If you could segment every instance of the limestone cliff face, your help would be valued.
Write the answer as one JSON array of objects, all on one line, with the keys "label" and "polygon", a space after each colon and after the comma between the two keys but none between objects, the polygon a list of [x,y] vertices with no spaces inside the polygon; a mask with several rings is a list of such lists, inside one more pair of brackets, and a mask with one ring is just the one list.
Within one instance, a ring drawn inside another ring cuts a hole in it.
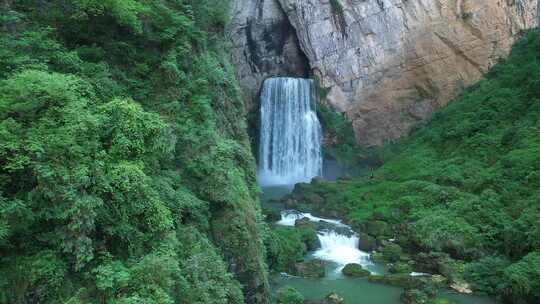
[{"label": "limestone cliff face", "polygon": [[[389,140],[396,139],[405,134],[418,122],[428,118],[435,109],[446,104],[463,88],[475,82],[502,56],[507,55],[512,44],[523,30],[537,26],[539,0],[262,0],[236,0],[237,4],[262,10],[263,19],[237,6],[235,16],[234,33],[241,35],[239,20],[281,20],[285,15],[293,28],[288,49],[307,58],[311,74],[319,78],[322,85],[331,90],[326,101],[339,111],[345,112],[352,121],[359,142],[366,145],[380,145]],[[263,53],[252,47],[248,52],[268,55],[272,58],[264,68],[265,74],[253,68],[250,73],[245,67],[257,63],[247,57],[233,59],[239,68],[238,74],[241,81],[250,77],[260,79],[270,75],[287,72],[282,65],[295,66],[281,61],[270,53]],[[236,54],[247,51],[249,45],[236,38]],[[257,83],[252,82],[244,86],[247,92],[257,92]],[[255,41],[265,41],[264,37],[252,31],[251,39]]]},{"label": "limestone cliff face", "polygon": [[277,0],[234,0],[232,9],[233,19],[228,31],[233,47],[232,54],[236,69],[236,73],[241,86],[246,94],[247,104],[251,104],[254,99],[258,94],[262,81],[266,78],[272,76],[290,76],[305,77],[309,75],[309,64],[303,53],[301,52],[295,30],[292,26]]}]

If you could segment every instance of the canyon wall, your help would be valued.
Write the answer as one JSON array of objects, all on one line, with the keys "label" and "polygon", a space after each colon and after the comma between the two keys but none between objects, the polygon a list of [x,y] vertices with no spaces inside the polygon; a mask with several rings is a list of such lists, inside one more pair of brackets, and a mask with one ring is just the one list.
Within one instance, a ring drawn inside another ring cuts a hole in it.
[{"label": "canyon wall", "polygon": [[303,76],[307,74],[317,78],[322,86],[328,89],[327,102],[337,110],[345,113],[352,121],[358,141],[366,146],[376,146],[407,134],[415,124],[429,118],[434,110],[446,104],[464,88],[474,83],[500,58],[507,55],[513,43],[525,29],[537,26],[539,0],[234,0],[233,21],[229,29],[230,36],[233,43],[233,61],[237,69],[237,74],[247,98],[251,100],[258,94],[261,81],[270,76],[281,75]]}]

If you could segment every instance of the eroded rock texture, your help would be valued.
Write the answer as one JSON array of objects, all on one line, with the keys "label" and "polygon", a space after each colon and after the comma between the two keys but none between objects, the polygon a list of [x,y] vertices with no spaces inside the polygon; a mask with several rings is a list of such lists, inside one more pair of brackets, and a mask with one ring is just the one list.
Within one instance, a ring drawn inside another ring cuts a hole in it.
[{"label": "eroded rock texture", "polygon": [[[330,90],[327,101],[335,108],[346,113],[353,122],[358,141],[366,145],[382,145],[385,141],[396,139],[407,133],[417,123],[429,117],[435,109],[448,103],[463,88],[475,82],[502,56],[507,55],[514,41],[524,29],[535,27],[538,22],[538,0],[236,0],[235,21],[232,27],[235,44],[235,59],[239,77],[247,93],[257,94],[260,80],[267,76],[285,74],[292,69],[294,73],[306,68],[300,58],[307,57],[311,73],[319,78],[323,86]],[[271,24],[285,24],[284,15],[295,30],[282,31],[281,47],[274,48],[266,37],[279,34],[273,31]],[[248,35],[255,43],[253,48],[248,42]],[[262,64],[253,58],[263,58]],[[298,56],[288,56],[288,51]]]},{"label": "eroded rock texture", "polygon": [[307,77],[309,73],[309,65],[306,58],[300,49],[295,31],[277,0],[233,0],[233,19],[228,31],[233,45],[233,62],[235,66],[238,79],[247,99],[247,104],[250,105],[258,94],[263,80],[271,76],[288,76]]}]

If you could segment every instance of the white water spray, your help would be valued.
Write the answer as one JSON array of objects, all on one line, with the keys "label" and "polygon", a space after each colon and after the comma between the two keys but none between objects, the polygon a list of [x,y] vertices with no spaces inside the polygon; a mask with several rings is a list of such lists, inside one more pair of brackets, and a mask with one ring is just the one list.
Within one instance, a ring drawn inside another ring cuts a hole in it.
[{"label": "white water spray", "polygon": [[349,236],[338,233],[334,231],[321,231],[318,235],[321,244],[321,248],[316,251],[313,256],[320,259],[333,262],[339,265],[337,270],[339,271],[347,264],[352,263],[356,263],[363,266],[372,265],[369,254],[358,249],[359,241],[357,235],[353,235]]},{"label": "white water spray", "polygon": [[318,232],[318,237],[321,244],[321,247],[313,253],[313,257],[338,264],[336,270],[338,273],[346,264],[355,263],[365,266],[373,265],[370,259],[370,254],[359,250],[359,238],[349,227],[338,220],[327,219],[314,216],[309,213],[302,213],[291,210],[281,212],[281,220],[276,223],[287,226],[294,226],[297,219],[306,218],[314,222],[324,222],[329,223],[338,227],[346,228],[350,230],[351,234],[342,234],[330,229]]},{"label": "white water spray", "polygon": [[314,177],[322,175],[322,154],[321,150],[322,134],[321,126],[316,114],[312,97],[312,80],[280,77],[267,79],[263,85],[261,96],[261,123],[258,182],[264,186],[293,184],[301,182],[308,182]]}]

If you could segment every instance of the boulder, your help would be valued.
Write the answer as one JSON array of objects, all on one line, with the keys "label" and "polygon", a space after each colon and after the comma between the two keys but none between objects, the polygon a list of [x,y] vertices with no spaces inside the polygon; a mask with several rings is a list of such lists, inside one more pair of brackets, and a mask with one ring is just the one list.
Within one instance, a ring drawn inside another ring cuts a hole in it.
[{"label": "boulder", "polygon": [[384,236],[388,234],[390,230],[388,224],[383,221],[375,220],[373,221],[366,221],[360,224],[360,230],[363,232],[375,237]]},{"label": "boulder", "polygon": [[412,266],[408,263],[401,262],[397,262],[397,263],[391,265],[389,271],[391,273],[405,273],[410,274],[413,270]]},{"label": "boulder", "polygon": [[376,239],[373,237],[365,233],[362,232],[358,234],[359,240],[359,249],[363,251],[370,252],[376,249]]},{"label": "boulder", "polygon": [[405,287],[405,288],[414,287],[418,285],[420,280],[416,277],[412,277],[408,274],[402,273],[404,274],[398,274],[376,275],[370,275],[368,278],[369,282],[385,284],[396,286]]},{"label": "boulder", "polygon": [[294,266],[294,274],[298,276],[309,278],[323,278],[326,274],[326,266],[324,261],[317,259],[296,263]]},{"label": "boulder", "polygon": [[347,264],[342,270],[342,273],[347,276],[352,277],[366,277],[370,275],[370,271],[363,269],[361,265],[359,264],[353,263],[349,263],[351,264]]},{"label": "boulder", "polygon": [[309,218],[305,217],[294,220],[296,221],[295,222],[295,227],[303,226],[307,225],[311,225],[312,223]]},{"label": "boulder", "polygon": [[323,205],[325,201],[323,197],[315,193],[308,193],[304,195],[304,200],[307,204],[308,203],[316,205]]},{"label": "boulder", "polygon": [[389,243],[381,249],[381,253],[382,253],[384,259],[388,262],[395,262],[399,261],[401,256],[403,252],[401,247],[397,244]]},{"label": "boulder", "polygon": [[281,212],[279,209],[275,208],[268,207],[264,207],[262,211],[265,216],[266,221],[271,222],[271,223],[279,221],[281,218]]}]

